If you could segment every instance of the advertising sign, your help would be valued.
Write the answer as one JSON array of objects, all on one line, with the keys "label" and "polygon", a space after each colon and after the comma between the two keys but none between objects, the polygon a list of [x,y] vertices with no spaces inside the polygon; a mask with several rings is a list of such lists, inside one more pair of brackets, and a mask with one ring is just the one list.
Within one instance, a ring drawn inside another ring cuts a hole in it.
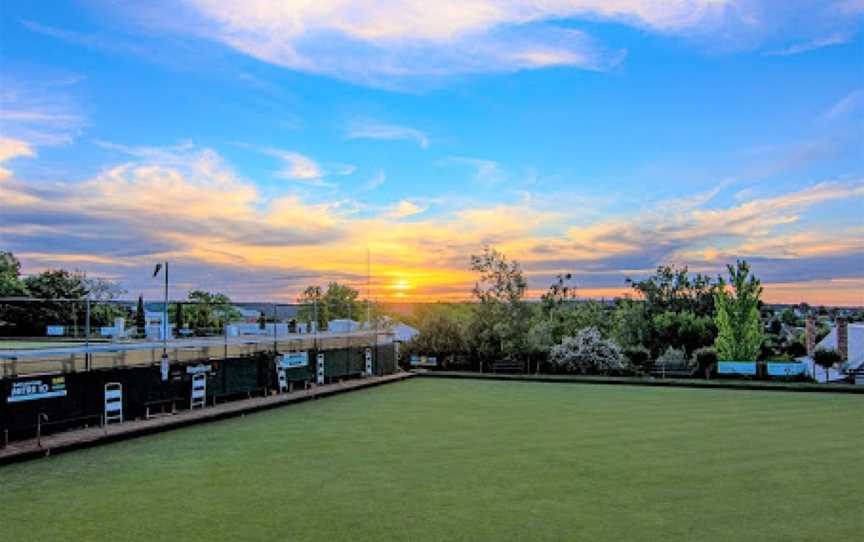
[{"label": "advertising sign", "polygon": [[187,366],[186,369],[187,374],[212,373],[212,366],[209,364],[200,364],[195,366]]},{"label": "advertising sign", "polygon": [[164,383],[168,380],[169,372],[169,365],[168,356],[164,353],[161,358],[160,367],[161,379]]},{"label": "advertising sign", "polygon": [[733,374],[749,376],[755,376],[757,372],[756,362],[746,362],[724,361],[720,361],[718,364],[718,374]]},{"label": "advertising sign", "polygon": [[806,365],[802,363],[792,362],[769,362],[767,365],[767,374],[770,376],[791,377],[804,374],[806,370]]},{"label": "advertising sign", "polygon": [[410,361],[412,366],[422,366],[433,367],[437,366],[437,357],[433,356],[424,356],[412,355]]},{"label": "advertising sign", "polygon": [[308,352],[304,351],[300,352],[294,352],[283,354],[279,361],[279,366],[287,369],[308,366]]},{"label": "advertising sign", "polygon": [[67,395],[66,385],[64,376],[52,376],[35,379],[30,379],[13,383],[7,403],[12,403],[49,398],[63,397]]}]

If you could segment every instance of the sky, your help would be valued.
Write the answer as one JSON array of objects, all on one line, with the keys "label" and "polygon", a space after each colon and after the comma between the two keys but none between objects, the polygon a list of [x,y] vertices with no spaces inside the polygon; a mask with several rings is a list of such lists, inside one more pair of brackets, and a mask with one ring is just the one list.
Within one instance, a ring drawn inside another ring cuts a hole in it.
[{"label": "sky", "polygon": [[304,285],[340,281],[366,291],[368,254],[372,297],[383,301],[467,300],[475,278],[469,258],[488,245],[519,261],[529,280],[529,296],[539,296],[559,273],[572,273],[581,297],[612,297],[627,293],[626,277],[643,278],[661,264],[689,265],[690,270],[716,275],[740,258],[750,261],[771,302],[864,306],[864,0],[283,0],[190,0],[33,2],[4,0],[0,4],[0,249],[14,252],[27,274],[60,267],[120,281],[131,296],[159,294],[150,270],[157,261],[170,261],[172,299],[194,288],[226,292],[235,300],[294,300]]}]

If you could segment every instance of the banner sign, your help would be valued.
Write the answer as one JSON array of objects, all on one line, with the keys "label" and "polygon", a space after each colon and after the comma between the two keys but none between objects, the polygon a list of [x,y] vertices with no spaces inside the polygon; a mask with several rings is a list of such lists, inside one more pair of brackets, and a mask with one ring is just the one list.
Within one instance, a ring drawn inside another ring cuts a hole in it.
[{"label": "banner sign", "polygon": [[788,362],[769,362],[767,365],[767,374],[771,376],[790,377],[804,374],[806,370],[806,365],[802,363]]},{"label": "banner sign", "polygon": [[186,369],[187,374],[212,373],[212,366],[209,364],[200,364],[195,366],[187,366]]},{"label": "banner sign", "polygon": [[749,376],[755,376],[757,373],[756,362],[746,362],[724,361],[720,361],[718,364],[718,374],[733,374]]},{"label": "banner sign", "polygon": [[161,379],[164,383],[168,380],[169,372],[169,361],[167,355],[163,354],[161,358],[160,365],[160,369]]},{"label": "banner sign", "polygon": [[368,376],[372,376],[373,372],[373,357],[371,348],[367,348],[364,353],[365,367],[365,374]]},{"label": "banner sign", "polygon": [[279,361],[279,366],[287,369],[308,366],[308,352],[304,351],[300,352],[294,352],[283,354]]},{"label": "banner sign", "polygon": [[410,361],[412,366],[437,366],[437,357],[433,356],[424,356],[412,355]]},{"label": "banner sign", "polygon": [[63,397],[67,395],[66,385],[64,376],[55,376],[16,382],[13,383],[7,403],[13,403],[48,398]]}]

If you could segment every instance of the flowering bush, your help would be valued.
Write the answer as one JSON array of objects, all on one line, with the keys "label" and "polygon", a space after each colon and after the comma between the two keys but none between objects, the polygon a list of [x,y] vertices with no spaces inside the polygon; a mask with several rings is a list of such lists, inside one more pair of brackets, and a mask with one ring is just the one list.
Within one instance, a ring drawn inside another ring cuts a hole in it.
[{"label": "flowering bush", "polygon": [[604,339],[598,330],[592,326],[578,331],[574,337],[565,337],[560,344],[553,347],[550,354],[550,360],[553,365],[566,372],[587,373],[597,372],[604,373],[621,371],[627,368],[627,364],[619,346],[612,340]]}]

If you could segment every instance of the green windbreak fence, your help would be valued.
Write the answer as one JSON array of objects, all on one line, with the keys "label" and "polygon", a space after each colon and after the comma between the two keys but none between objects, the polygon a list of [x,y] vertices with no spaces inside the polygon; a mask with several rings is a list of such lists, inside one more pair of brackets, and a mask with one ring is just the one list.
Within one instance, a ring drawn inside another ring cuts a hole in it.
[{"label": "green windbreak fence", "polygon": [[[39,424],[43,434],[79,427],[99,425],[104,411],[104,387],[106,383],[119,383],[122,387],[124,420],[143,418],[148,413],[189,409],[193,373],[207,374],[207,404],[275,392],[279,388],[276,379],[276,358],[272,352],[260,352],[245,357],[213,360],[209,359],[170,364],[168,381],[162,382],[159,365],[103,369],[80,372],[53,373],[16,378],[0,379],[0,445],[8,441],[34,437]],[[323,350],[326,381],[363,376],[365,369],[365,347]],[[395,349],[392,344],[373,346],[373,375],[386,375],[396,371]],[[288,369],[285,376],[292,382],[314,382],[318,351],[309,351],[308,366]]]}]

